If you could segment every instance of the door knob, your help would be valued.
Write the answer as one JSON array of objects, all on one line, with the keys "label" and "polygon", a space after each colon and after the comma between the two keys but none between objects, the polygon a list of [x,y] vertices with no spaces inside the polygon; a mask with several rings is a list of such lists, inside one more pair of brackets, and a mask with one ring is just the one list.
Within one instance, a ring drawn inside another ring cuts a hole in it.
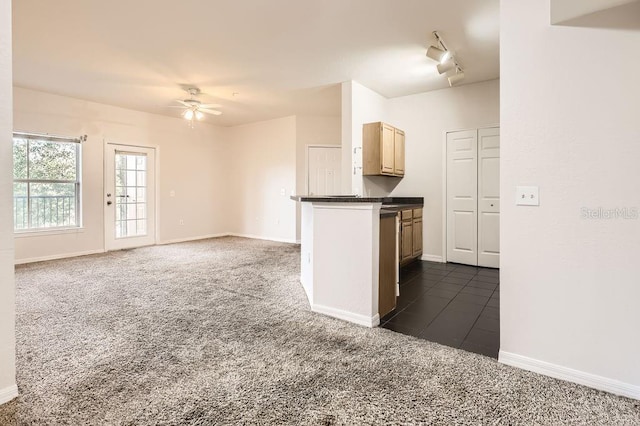
[{"label": "door knob", "polygon": [[107,201],[107,205],[112,205],[112,201],[108,200],[110,201]]}]

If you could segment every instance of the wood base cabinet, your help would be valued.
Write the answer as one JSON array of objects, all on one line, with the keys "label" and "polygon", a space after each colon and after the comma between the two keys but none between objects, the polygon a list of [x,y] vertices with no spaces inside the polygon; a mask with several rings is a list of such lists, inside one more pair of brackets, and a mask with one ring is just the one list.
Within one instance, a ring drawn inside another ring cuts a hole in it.
[{"label": "wood base cabinet", "polygon": [[390,216],[384,216],[380,218],[380,246],[379,261],[379,284],[378,313],[381,318],[385,315],[394,310],[396,306],[396,271],[397,267],[396,258],[396,216],[392,215]]},{"label": "wood base cabinet", "polygon": [[400,266],[405,265],[422,256],[423,250],[422,244],[423,238],[423,230],[422,219],[423,209],[421,208],[403,210],[399,212],[400,218],[399,246],[400,248]]}]

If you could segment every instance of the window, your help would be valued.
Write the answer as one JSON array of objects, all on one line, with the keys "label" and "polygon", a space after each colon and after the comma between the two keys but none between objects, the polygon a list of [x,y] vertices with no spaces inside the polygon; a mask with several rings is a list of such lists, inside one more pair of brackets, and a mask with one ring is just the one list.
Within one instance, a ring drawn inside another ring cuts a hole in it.
[{"label": "window", "polygon": [[13,133],[14,219],[14,231],[21,231],[79,227],[81,223],[80,216],[80,174],[81,142],[85,138],[64,138],[22,133]]}]

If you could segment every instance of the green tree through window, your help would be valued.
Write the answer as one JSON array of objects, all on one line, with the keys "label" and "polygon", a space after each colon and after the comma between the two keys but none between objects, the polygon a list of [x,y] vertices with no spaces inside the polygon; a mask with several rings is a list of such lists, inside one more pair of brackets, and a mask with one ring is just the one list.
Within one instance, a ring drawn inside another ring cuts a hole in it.
[{"label": "green tree through window", "polygon": [[80,150],[80,139],[70,139],[22,134],[14,134],[13,144],[14,184],[14,229],[17,231],[35,229],[42,229],[62,227],[76,227],[80,225],[79,210],[80,178],[79,174]]}]

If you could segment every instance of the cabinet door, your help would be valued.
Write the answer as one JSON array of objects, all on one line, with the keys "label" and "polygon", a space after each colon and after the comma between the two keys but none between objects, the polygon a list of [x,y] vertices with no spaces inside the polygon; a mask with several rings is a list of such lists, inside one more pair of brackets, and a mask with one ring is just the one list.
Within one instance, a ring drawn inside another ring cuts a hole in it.
[{"label": "cabinet door", "polygon": [[422,254],[423,228],[422,223],[422,218],[413,219],[413,228],[412,232],[413,244],[413,256],[418,256]]},{"label": "cabinet door", "polygon": [[397,267],[396,260],[396,216],[380,217],[380,234],[379,283],[378,312],[381,318],[396,308],[396,271]]},{"label": "cabinet door", "polygon": [[381,173],[386,174],[393,174],[394,172],[395,151],[394,146],[395,130],[396,129],[383,123],[381,129],[380,151],[381,153]]},{"label": "cabinet door", "polygon": [[404,132],[398,129],[394,129],[394,173],[398,175],[403,176],[405,172],[405,136]]},{"label": "cabinet door", "polygon": [[401,258],[403,261],[409,259],[413,256],[413,224],[411,220],[407,221],[403,221],[401,227],[402,225],[402,239]]}]

